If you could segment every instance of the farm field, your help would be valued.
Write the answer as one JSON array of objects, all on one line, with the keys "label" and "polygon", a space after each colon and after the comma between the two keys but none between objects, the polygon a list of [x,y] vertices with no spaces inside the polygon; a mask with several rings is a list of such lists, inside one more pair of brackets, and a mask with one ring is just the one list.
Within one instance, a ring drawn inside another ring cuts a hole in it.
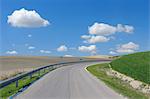
[{"label": "farm field", "polygon": [[[51,64],[61,62],[77,61],[78,61],[82,58],[74,57],[55,57],[39,56],[0,56],[0,80],[6,79],[17,74],[22,72],[26,72],[34,69],[39,67]],[[88,60],[90,59],[90,60],[93,58],[83,58],[81,59]]]}]

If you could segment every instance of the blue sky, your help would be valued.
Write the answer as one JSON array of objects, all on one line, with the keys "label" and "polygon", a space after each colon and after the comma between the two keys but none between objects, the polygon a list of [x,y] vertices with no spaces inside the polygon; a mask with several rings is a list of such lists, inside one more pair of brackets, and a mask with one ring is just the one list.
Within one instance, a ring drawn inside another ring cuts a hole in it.
[{"label": "blue sky", "polygon": [[[54,55],[61,56],[67,55],[80,56],[84,56],[94,54],[125,54],[134,52],[139,51],[144,51],[149,50],[149,29],[148,31],[149,23],[149,4],[148,0],[60,0],[1,0],[1,12],[0,16],[1,20],[1,26],[0,24],[1,29],[0,34],[1,38],[0,54],[3,55],[49,55],[56,56]],[[13,16],[11,18],[16,18],[17,17],[12,15],[15,10],[21,11],[22,7],[26,11],[31,11],[35,10],[42,19],[50,22],[45,26],[40,26],[34,27],[30,26],[32,20],[28,21],[24,21],[17,19],[16,20],[18,23],[14,23],[18,25],[16,26],[11,25],[15,19],[12,19],[10,22],[8,22],[8,16]],[[96,37],[97,36],[104,37],[108,40],[100,40],[100,38],[96,41],[91,41],[92,36]],[[117,27],[119,23],[124,28],[120,32]],[[19,24],[19,22],[25,22],[21,24],[29,24],[28,28]],[[90,37],[88,39],[84,39],[80,36],[85,35]],[[89,30],[92,25],[95,30]],[[110,32],[112,29],[117,29],[112,32]],[[125,26],[130,26],[130,28],[125,28]],[[108,31],[110,35],[105,35]],[[104,26],[106,28],[100,28]],[[128,32],[127,30],[131,30]]]}]

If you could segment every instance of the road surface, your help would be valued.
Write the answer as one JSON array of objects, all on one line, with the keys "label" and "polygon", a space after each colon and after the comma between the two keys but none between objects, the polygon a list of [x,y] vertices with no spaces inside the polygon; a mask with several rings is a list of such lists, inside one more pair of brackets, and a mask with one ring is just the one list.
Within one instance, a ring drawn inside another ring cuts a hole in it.
[{"label": "road surface", "polygon": [[17,96],[15,99],[123,99],[123,97],[118,94],[108,87],[102,82],[85,70],[86,69],[84,68],[93,63],[77,63],[79,64],[74,64],[72,65],[59,68],[49,73],[37,81],[26,90]]}]

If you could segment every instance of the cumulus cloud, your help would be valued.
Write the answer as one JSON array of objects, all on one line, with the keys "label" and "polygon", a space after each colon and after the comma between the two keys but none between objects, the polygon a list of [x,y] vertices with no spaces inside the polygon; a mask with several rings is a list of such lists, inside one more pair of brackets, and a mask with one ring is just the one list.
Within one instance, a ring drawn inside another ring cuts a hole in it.
[{"label": "cumulus cloud", "polygon": [[132,53],[139,49],[139,45],[132,42],[128,42],[130,43],[120,45],[117,49],[116,52],[121,53]]},{"label": "cumulus cloud", "polygon": [[46,54],[50,54],[51,52],[52,51],[44,50],[40,50],[40,52]]},{"label": "cumulus cloud", "polygon": [[89,32],[89,34],[102,35],[108,35],[106,36],[113,34],[117,33],[115,32],[119,32],[132,33],[134,31],[134,27],[132,26],[127,25],[117,24],[117,26],[113,26],[108,24],[102,23],[96,23],[98,22],[95,23],[91,26],[88,28]]},{"label": "cumulus cloud", "polygon": [[29,46],[28,49],[31,50],[36,48],[33,46]]},{"label": "cumulus cloud", "polygon": [[64,57],[74,57],[71,55],[64,55]]},{"label": "cumulus cloud", "polygon": [[82,35],[81,38],[84,39],[88,39],[92,37],[89,35]]},{"label": "cumulus cloud", "polygon": [[135,50],[129,49],[117,49],[117,52],[120,53],[131,53],[135,52]]},{"label": "cumulus cloud", "polygon": [[87,43],[91,44],[98,43],[107,42],[111,40],[114,40],[115,38],[115,37],[110,35],[114,34],[118,32],[131,33],[135,32],[134,31],[134,27],[129,25],[126,25],[118,24],[115,26],[103,23],[96,23],[98,22],[95,23],[91,26],[88,27],[89,33],[89,35],[82,35],[81,38],[86,40],[83,41],[83,43]]},{"label": "cumulus cloud", "polygon": [[117,28],[117,32],[124,32],[129,33],[133,33],[134,29],[134,27],[132,26],[126,25],[118,24],[116,28]]},{"label": "cumulus cloud", "polygon": [[6,54],[14,55],[19,53],[18,52],[14,50],[10,51],[7,51]]},{"label": "cumulus cloud", "polygon": [[88,28],[89,30],[90,35],[91,34],[102,35],[108,35],[112,34],[116,32],[116,28],[113,26],[107,24],[101,23],[94,23],[93,25]]},{"label": "cumulus cloud", "polygon": [[[93,36],[87,35],[83,35],[85,40],[84,43],[88,43],[92,44],[100,42],[108,42],[110,39],[104,36]],[[82,37],[82,36],[81,35],[81,37]],[[86,38],[85,39],[85,37],[86,37]],[[87,39],[87,37],[88,37],[88,38]]]},{"label": "cumulus cloud", "polygon": [[67,46],[63,45],[62,45],[56,49],[58,50],[56,51],[60,52],[67,51],[68,50]]},{"label": "cumulus cloud", "polygon": [[28,34],[29,39],[31,37],[33,36],[30,34]]},{"label": "cumulus cloud", "polygon": [[44,19],[34,10],[30,10],[30,11],[23,8],[19,10],[15,10],[12,14],[8,16],[8,21],[7,19],[8,24],[9,24],[14,27],[20,27],[29,28],[44,27],[48,25],[49,25],[49,21],[45,19]]},{"label": "cumulus cloud", "polygon": [[90,52],[92,54],[96,54],[96,49],[97,51],[96,45],[91,45],[89,46],[79,46],[78,49],[79,51],[84,52]]},{"label": "cumulus cloud", "polygon": [[111,51],[108,53],[113,55],[118,53],[115,53],[117,52],[112,51]]}]

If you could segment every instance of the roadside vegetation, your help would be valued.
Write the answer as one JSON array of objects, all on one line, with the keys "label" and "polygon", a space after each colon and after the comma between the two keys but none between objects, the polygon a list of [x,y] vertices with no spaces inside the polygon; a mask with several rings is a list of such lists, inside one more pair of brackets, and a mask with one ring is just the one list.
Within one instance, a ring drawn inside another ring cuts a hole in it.
[{"label": "roadside vegetation", "polygon": [[112,68],[113,69],[120,72],[121,73],[122,73],[135,79],[146,83],[149,84],[150,84],[150,51],[146,52],[142,52],[126,55],[121,57],[115,60],[114,60],[110,63]]},{"label": "roadside vegetation", "polygon": [[109,63],[104,63],[102,64],[93,65],[88,67],[87,66],[87,70],[99,79],[103,81],[104,83],[105,81],[105,84],[112,88],[116,91],[124,96],[129,98],[130,99],[148,99],[148,95],[142,93],[134,89],[126,83],[117,78],[111,77],[113,76],[108,76],[106,73],[106,72],[110,67],[109,68]]},{"label": "roadside vegetation", "polygon": [[40,71],[40,76],[38,72],[35,73],[31,76],[33,77],[28,76],[23,78],[18,81],[18,87],[16,87],[16,83],[15,82],[1,89],[0,90],[0,99],[6,99],[11,96],[14,95],[19,92],[23,91],[23,89],[27,88],[27,87],[40,78],[46,74],[50,71],[55,70],[53,69],[49,69],[51,70],[46,69],[45,71],[43,70]]}]

